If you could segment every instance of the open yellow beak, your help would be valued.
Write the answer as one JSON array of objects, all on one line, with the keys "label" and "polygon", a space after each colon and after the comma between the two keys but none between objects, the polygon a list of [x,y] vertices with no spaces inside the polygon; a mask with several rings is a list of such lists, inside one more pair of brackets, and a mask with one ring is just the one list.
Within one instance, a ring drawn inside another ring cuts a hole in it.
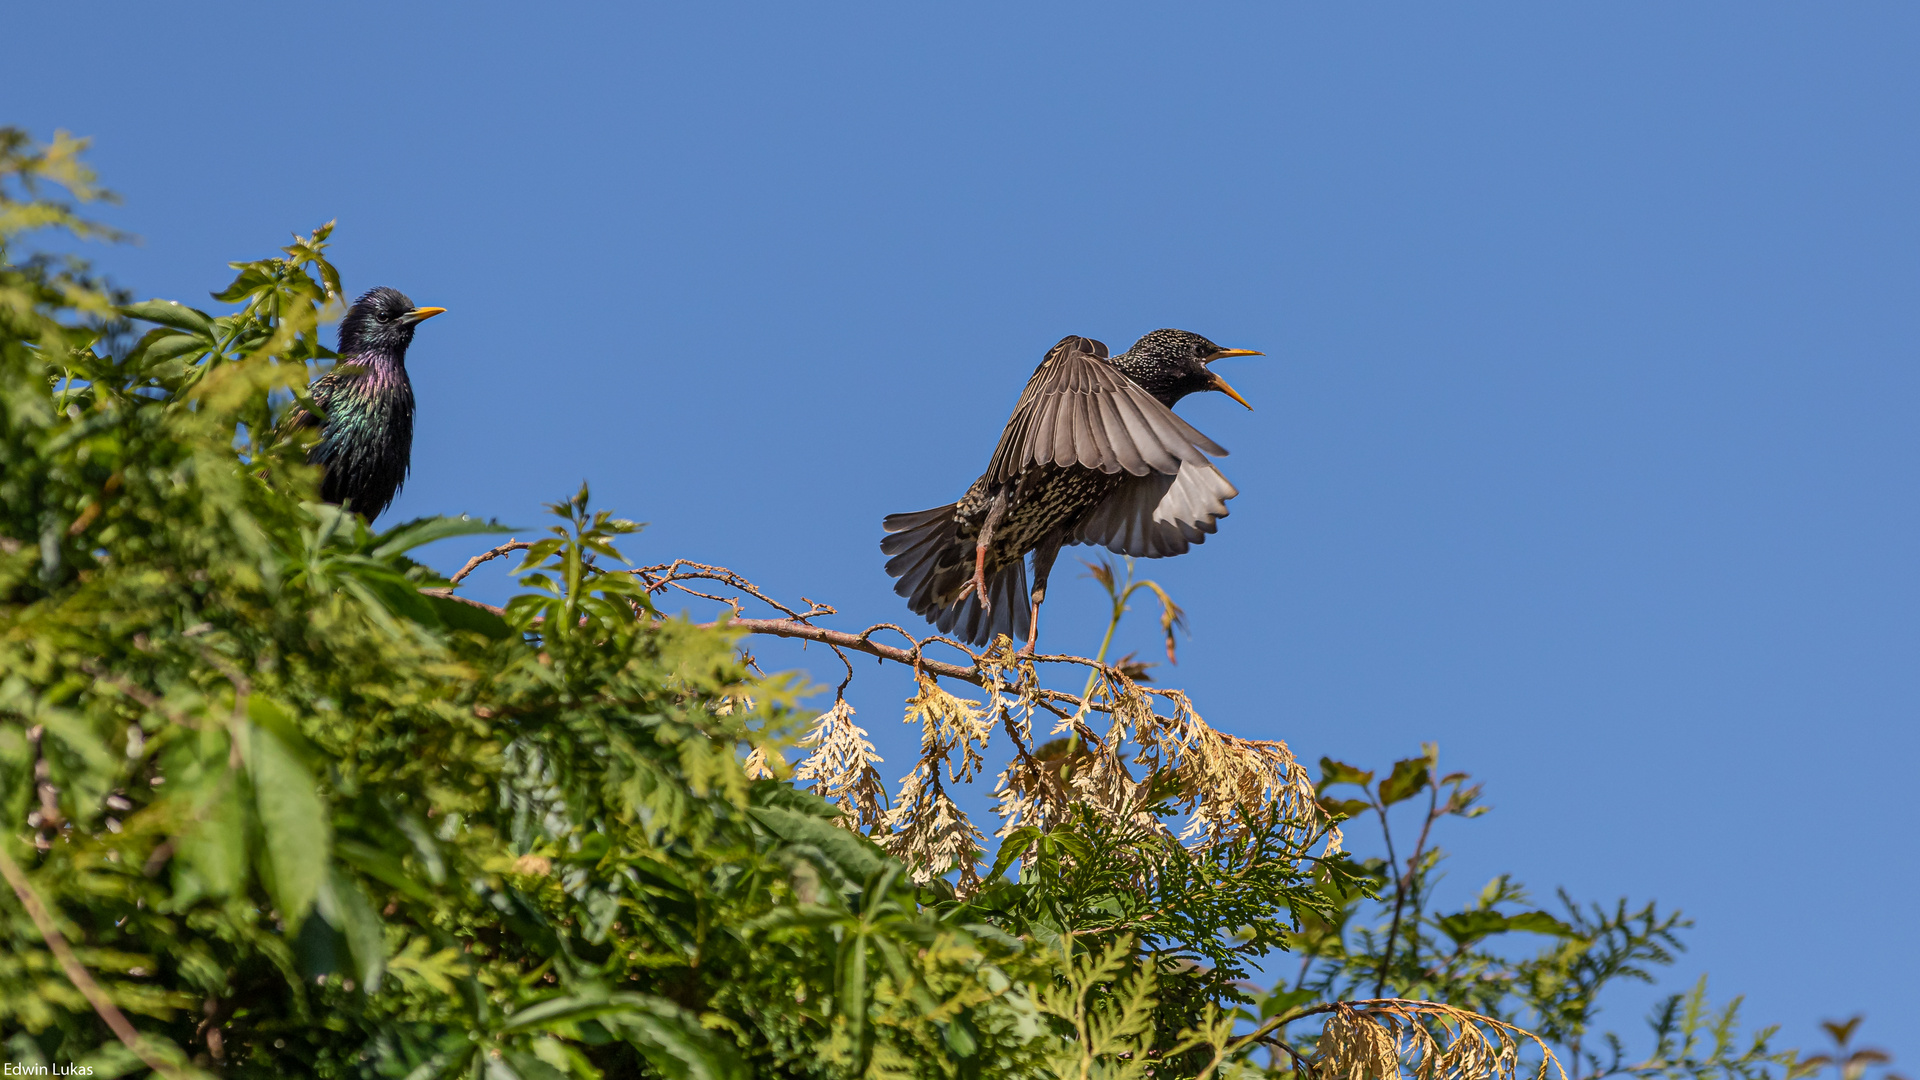
[{"label": "open yellow beak", "polygon": [[1247,408],[1251,411],[1253,406],[1216,373],[1209,372],[1211,388],[1224,393]]},{"label": "open yellow beak", "polygon": [[447,309],[440,307],[417,307],[408,312],[405,317],[410,322],[416,324],[445,312]]},{"label": "open yellow beak", "polygon": [[[1249,409],[1253,408],[1249,402],[1216,373],[1209,371],[1210,383],[1211,388],[1222,392]],[[1210,364],[1214,361],[1222,358],[1265,355],[1258,350],[1240,349],[1222,349],[1204,358],[1203,363]]]}]

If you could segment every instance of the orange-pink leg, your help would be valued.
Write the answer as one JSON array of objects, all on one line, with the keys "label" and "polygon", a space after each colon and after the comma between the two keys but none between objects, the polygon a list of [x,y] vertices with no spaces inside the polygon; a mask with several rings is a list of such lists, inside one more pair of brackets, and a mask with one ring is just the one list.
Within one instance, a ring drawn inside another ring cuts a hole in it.
[{"label": "orange-pink leg", "polygon": [[988,594],[985,573],[985,565],[988,553],[988,546],[983,543],[976,546],[976,562],[974,576],[969,587],[977,598],[983,612],[991,612],[991,603]]}]

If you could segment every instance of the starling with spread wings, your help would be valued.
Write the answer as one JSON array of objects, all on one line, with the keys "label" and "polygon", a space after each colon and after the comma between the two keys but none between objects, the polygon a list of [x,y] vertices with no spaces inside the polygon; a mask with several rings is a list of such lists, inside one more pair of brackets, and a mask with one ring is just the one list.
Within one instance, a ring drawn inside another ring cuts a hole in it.
[{"label": "starling with spread wings", "polygon": [[[1117,358],[1099,341],[1071,335],[1053,347],[1030,379],[984,473],[957,503],[885,518],[882,549],[897,592],[942,632],[980,646],[1004,633],[1034,649],[1039,611],[1053,564],[1062,546],[1091,543],[1124,555],[1153,558],[1181,554],[1214,532],[1236,490],[1210,459],[1227,452],[1172,412],[1172,406],[1189,393],[1214,389],[1252,407],[1207,365],[1224,357],[1261,355],[1255,350],[1221,348],[1199,334],[1163,328],[1147,335]],[[1033,564],[1030,596],[1024,559],[1031,552]]]}]

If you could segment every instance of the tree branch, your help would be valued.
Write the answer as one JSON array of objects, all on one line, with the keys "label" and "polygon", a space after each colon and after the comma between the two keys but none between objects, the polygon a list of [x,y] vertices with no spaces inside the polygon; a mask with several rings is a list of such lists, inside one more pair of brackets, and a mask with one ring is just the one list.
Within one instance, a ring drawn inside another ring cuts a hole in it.
[{"label": "tree branch", "polygon": [[525,550],[533,545],[529,542],[523,542],[511,539],[506,542],[471,558],[450,580],[450,584],[456,586],[482,564],[504,556],[514,551]]}]

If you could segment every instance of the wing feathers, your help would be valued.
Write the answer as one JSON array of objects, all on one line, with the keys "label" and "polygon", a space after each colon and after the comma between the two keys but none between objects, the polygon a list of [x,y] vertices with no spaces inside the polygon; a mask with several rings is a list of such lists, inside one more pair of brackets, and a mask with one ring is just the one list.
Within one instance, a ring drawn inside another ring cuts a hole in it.
[{"label": "wing feathers", "polygon": [[1119,554],[1152,558],[1181,554],[1217,530],[1217,520],[1229,514],[1225,501],[1237,495],[1237,489],[1209,462],[1183,463],[1175,475],[1153,473],[1129,480],[1086,519],[1073,535],[1073,542],[1103,546]]},{"label": "wing feathers", "polygon": [[1139,477],[1151,472],[1175,475],[1185,463],[1204,464],[1209,456],[1225,455],[1225,450],[1186,423],[1105,359],[1105,348],[1087,339],[1070,337],[1055,346],[1031,377],[995,451],[987,473],[993,485],[1008,483],[1031,464],[1084,467],[1111,474],[1123,471]]}]

